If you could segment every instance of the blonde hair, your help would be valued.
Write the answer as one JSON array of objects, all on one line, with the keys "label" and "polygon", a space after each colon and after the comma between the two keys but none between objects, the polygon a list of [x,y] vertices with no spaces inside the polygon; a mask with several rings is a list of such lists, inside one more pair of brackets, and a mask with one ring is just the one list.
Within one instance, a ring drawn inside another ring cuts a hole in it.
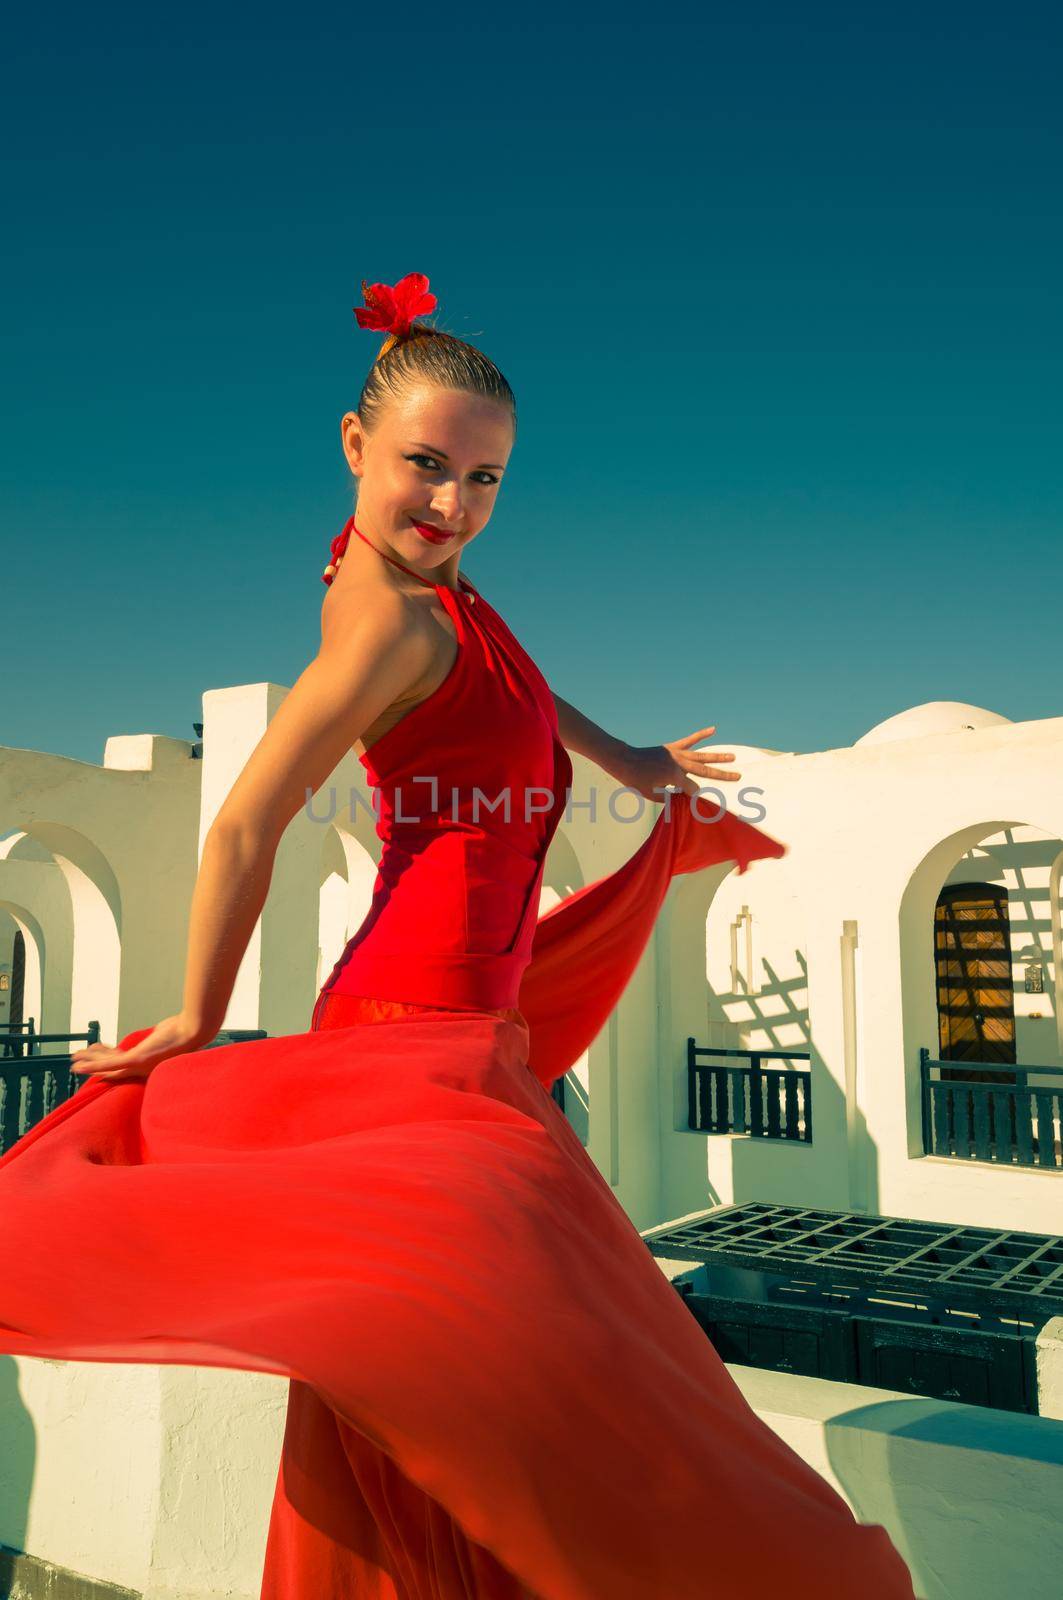
[{"label": "blonde hair", "polygon": [[509,408],[516,430],[516,400],[510,385],[498,367],[478,348],[426,322],[414,320],[407,335],[387,334],[364,382],[356,409],[367,432],[371,432],[386,406],[419,382],[433,383],[438,387],[490,398]]}]

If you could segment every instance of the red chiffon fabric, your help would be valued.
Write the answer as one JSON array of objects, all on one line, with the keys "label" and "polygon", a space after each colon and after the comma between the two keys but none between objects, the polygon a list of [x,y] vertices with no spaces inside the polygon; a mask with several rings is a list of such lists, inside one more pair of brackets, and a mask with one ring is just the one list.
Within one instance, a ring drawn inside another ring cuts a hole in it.
[{"label": "red chiffon fabric", "polygon": [[[534,1600],[534,1595],[488,1549],[469,1538],[453,1516],[402,1472],[394,1460],[333,1410],[310,1384],[291,1379],[281,1460],[271,1514],[261,1600],[302,1600],[309,1595],[358,1597],[362,1600],[411,1600],[415,1597],[476,1597],[480,1600]],[[415,1017],[431,1009],[416,1004],[336,993],[326,998],[318,1019],[318,1028],[343,1028]],[[490,1013],[519,1026],[527,1026],[518,1008],[508,1007]]]},{"label": "red chiffon fabric", "polygon": [[[142,1081],[91,1078],[0,1158],[0,1214],[8,1241],[0,1283],[0,1353],[87,1361],[203,1364],[286,1375],[291,1393],[263,1573],[262,1600],[723,1600],[862,1595],[862,1600],[914,1600],[909,1573],[882,1526],[859,1524],[838,1494],[754,1414],[547,1090],[598,1035],[640,959],[674,875],[783,854],[780,844],[729,813],[708,823],[677,797],[627,863],[536,918],[545,855],[560,809],[511,834],[468,818],[401,830],[389,787],[385,845],[368,934],[360,928],[318,1000],[309,1032],[171,1056]],[[464,785],[495,766],[532,783],[570,775],[549,690],[479,594],[464,614],[458,672],[372,747],[381,784],[424,765],[426,727]],[[521,737],[502,745],[507,702]],[[417,904],[432,906],[433,920],[417,926]],[[441,591],[457,623],[461,602]]]},{"label": "red chiffon fabric", "polygon": [[700,825],[680,806],[618,872],[562,902],[540,919],[518,1009],[468,1010],[324,997],[314,1031],[171,1057],[144,1081],[88,1082],[0,1159],[0,1209],[10,1241],[33,1239],[33,1250],[9,1249],[0,1288],[0,1351],[53,1358],[192,1363],[283,1373],[293,1380],[263,1580],[263,1600],[327,1600],[346,1595],[393,1600],[637,1600],[861,1594],[865,1600],[913,1600],[909,1574],[883,1527],[859,1524],[838,1494],[755,1415],[545,1088],[590,1042],[642,951],[672,873],[780,853],[778,844],[735,818]]}]

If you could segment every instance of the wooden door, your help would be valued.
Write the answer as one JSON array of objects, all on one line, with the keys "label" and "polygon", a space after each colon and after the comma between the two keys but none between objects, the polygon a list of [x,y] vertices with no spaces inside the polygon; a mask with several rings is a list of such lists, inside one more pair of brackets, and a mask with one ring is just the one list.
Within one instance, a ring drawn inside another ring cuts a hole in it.
[{"label": "wooden door", "polygon": [[23,1020],[25,969],[25,947],[24,936],[21,929],[16,929],[13,944],[10,1002],[8,1020],[13,1032],[16,1026],[21,1028]]},{"label": "wooden door", "polygon": [[14,934],[11,970],[9,1008],[7,1022],[8,1038],[0,1050],[0,1056],[7,1058],[21,1058],[23,1051],[23,1046],[19,1037],[22,1033],[24,998],[25,958],[24,937],[20,928]]},{"label": "wooden door", "polygon": [[[1004,888],[982,882],[946,885],[939,896],[935,912],[935,951],[940,1059],[982,1063],[1016,1063],[1016,1040],[1008,896]],[[978,1081],[1015,1082],[1013,1073],[967,1071],[963,1075]]]}]

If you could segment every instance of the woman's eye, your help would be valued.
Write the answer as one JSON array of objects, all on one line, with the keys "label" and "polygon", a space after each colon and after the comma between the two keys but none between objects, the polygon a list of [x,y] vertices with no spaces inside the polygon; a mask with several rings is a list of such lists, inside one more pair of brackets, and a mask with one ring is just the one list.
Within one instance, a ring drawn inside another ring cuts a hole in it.
[{"label": "woman's eye", "polygon": [[[421,464],[426,464],[426,470],[438,470],[439,464],[434,458],[422,453],[414,453],[406,456],[406,459]],[[497,477],[489,472],[483,471],[475,474],[475,476],[482,486],[488,486],[498,482]]]}]

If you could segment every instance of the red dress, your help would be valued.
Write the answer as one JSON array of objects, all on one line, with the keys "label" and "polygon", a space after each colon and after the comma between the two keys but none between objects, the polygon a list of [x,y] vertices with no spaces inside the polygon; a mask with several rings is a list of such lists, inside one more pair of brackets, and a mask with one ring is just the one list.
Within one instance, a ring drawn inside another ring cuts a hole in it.
[{"label": "red dress", "polygon": [[[758,1600],[858,1594],[865,1600],[914,1600],[909,1573],[882,1526],[859,1524],[838,1494],[754,1414],[547,1090],[599,1033],[638,962],[673,874],[782,854],[782,846],[729,813],[710,825],[678,794],[625,865],[536,917],[546,851],[561,815],[572,770],[543,677],[481,594],[436,586],[458,632],[459,652],[449,677],[361,758],[381,794],[382,855],[371,910],[320,993],[309,1032],[172,1056],[143,1080],[89,1080],[0,1158],[0,1213],[9,1242],[0,1283],[0,1352],[71,1360],[195,1364],[272,1372],[290,1378],[289,1407],[264,1564],[262,1600]],[[510,820],[471,796],[512,786]]]}]

